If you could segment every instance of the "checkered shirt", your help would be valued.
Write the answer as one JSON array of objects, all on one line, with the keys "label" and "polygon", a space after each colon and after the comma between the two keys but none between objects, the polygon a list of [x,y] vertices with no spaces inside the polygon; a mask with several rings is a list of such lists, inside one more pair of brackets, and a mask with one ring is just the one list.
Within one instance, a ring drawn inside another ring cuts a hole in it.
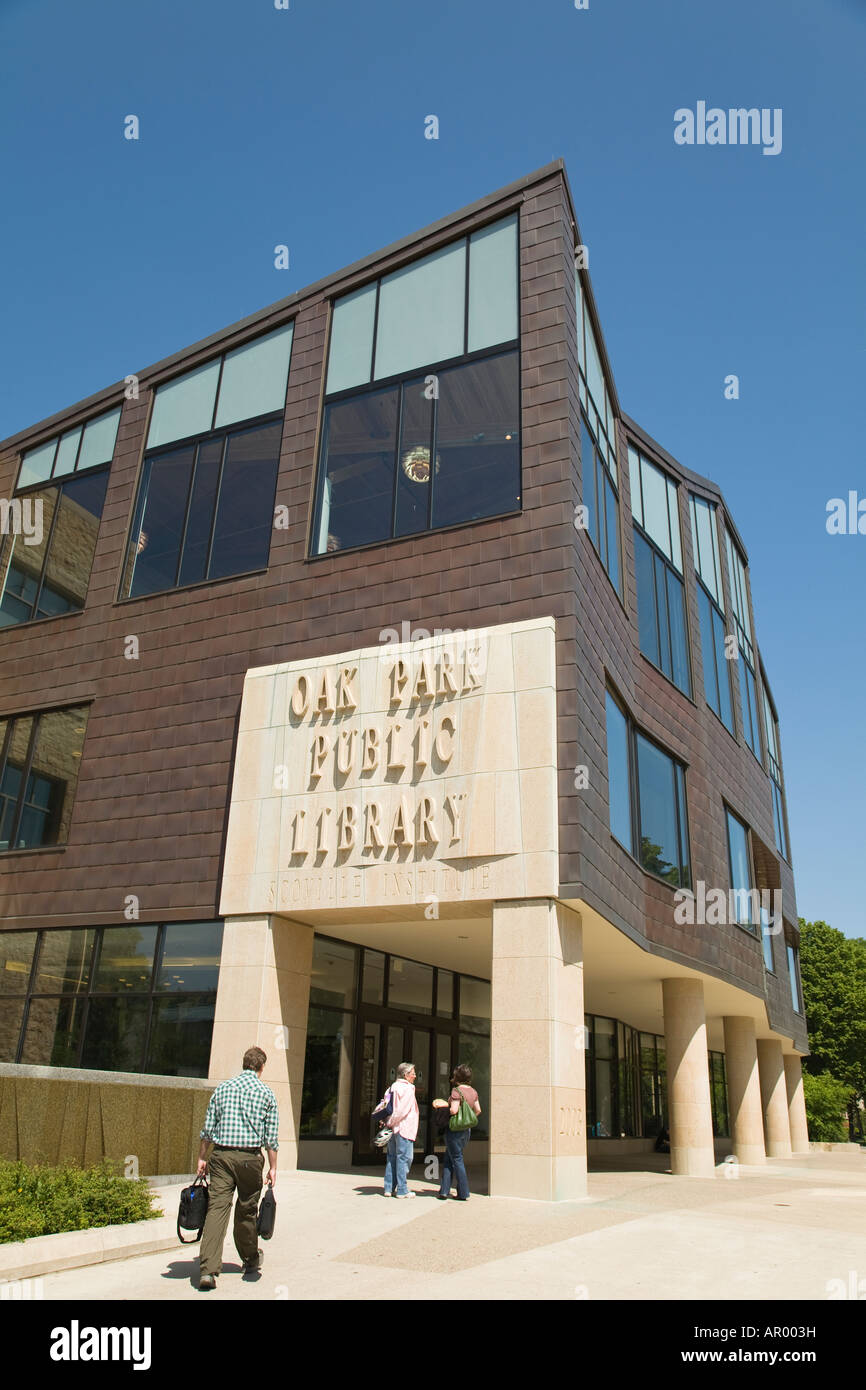
[{"label": "checkered shirt", "polygon": [[204,1125],[200,1137],[225,1147],[248,1148],[264,1146],[273,1150],[278,1150],[278,1106],[273,1092],[263,1083],[252,1069],[245,1069],[242,1073],[219,1084],[210,1099]]}]

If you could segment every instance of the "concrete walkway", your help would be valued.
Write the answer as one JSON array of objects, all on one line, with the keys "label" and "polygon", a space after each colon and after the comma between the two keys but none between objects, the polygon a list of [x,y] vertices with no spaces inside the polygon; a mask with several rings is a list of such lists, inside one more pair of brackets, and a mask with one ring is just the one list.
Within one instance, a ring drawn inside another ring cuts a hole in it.
[{"label": "concrete walkway", "polygon": [[361,1169],[346,1173],[298,1172],[279,1176],[277,1224],[260,1276],[244,1279],[229,1234],[223,1270],[214,1293],[199,1293],[197,1246],[43,1276],[41,1289],[46,1299],[192,1300],[463,1299],[533,1300],[666,1299],[774,1299],[825,1300],[836,1290],[866,1285],[866,1150],[847,1153],[814,1153],[756,1168],[718,1168],[713,1180],[674,1178],[664,1169],[665,1158],[648,1156],[641,1172],[624,1160],[594,1164],[587,1200],[557,1205],[473,1195],[469,1203],[435,1201],[435,1187],[420,1176],[409,1184],[419,1195],[413,1201],[384,1200],[378,1169]]}]

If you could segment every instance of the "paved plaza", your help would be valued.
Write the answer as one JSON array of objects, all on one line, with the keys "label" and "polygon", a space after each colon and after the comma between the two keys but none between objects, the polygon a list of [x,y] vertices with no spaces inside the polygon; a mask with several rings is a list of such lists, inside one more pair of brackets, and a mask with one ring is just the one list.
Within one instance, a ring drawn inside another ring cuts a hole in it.
[{"label": "paved plaza", "polygon": [[[384,1200],[377,1168],[335,1173],[301,1171],[279,1175],[277,1224],[259,1277],[244,1277],[229,1234],[222,1274],[213,1293],[199,1293],[197,1245],[42,1276],[44,1298],[80,1300],[305,1300],[478,1299],[517,1300],[694,1299],[719,1300],[787,1299],[821,1301],[866,1286],[866,1150],[816,1152],[752,1169],[720,1165],[711,1179],[673,1178],[665,1169],[667,1158],[644,1155],[636,1172],[634,1160],[594,1162],[586,1200],[559,1204],[486,1197],[475,1182],[469,1203],[436,1201],[436,1185],[425,1180],[420,1166],[410,1186],[417,1194],[415,1201]],[[165,1211],[173,1218],[177,1187],[165,1190]]]}]

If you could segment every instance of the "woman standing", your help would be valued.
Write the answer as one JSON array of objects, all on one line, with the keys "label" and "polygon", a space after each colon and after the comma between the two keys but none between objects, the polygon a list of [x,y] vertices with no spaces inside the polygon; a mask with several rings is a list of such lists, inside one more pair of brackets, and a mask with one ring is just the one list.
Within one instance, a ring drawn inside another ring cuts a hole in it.
[{"label": "woman standing", "polygon": [[[438,1199],[445,1200],[449,1197],[452,1183],[456,1183],[458,1200],[467,1201],[470,1194],[463,1154],[471,1136],[471,1127],[455,1130],[448,1127],[445,1131],[446,1154],[443,1163],[442,1176]],[[482,1113],[477,1092],[471,1085],[472,1075],[471,1068],[465,1065],[457,1065],[451,1078],[452,1087],[449,1100],[450,1116],[457,1115],[462,1102],[466,1101],[476,1117]]]}]

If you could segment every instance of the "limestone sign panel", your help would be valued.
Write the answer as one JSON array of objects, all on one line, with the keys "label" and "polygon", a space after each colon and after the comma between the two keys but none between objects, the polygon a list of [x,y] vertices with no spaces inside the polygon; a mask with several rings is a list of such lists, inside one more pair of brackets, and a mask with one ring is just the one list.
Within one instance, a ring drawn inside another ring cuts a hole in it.
[{"label": "limestone sign panel", "polygon": [[416,908],[466,900],[550,895],[556,893],[558,873],[554,619],[546,619],[452,633],[250,670],[245,679],[234,773],[220,911],[224,914]]}]

